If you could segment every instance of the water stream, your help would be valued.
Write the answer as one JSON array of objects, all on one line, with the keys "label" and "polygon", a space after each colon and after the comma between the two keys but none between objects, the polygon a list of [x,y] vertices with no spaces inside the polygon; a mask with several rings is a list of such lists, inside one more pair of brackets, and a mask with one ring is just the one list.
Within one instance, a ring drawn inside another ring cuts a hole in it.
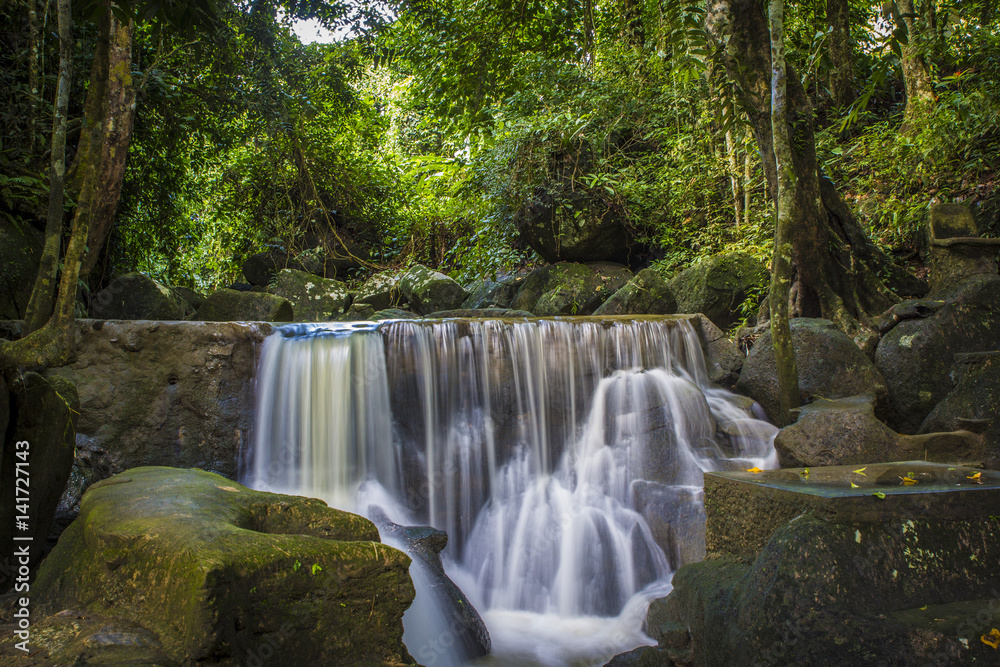
[{"label": "water stream", "polygon": [[[668,592],[672,571],[704,556],[702,471],[775,466],[774,429],[750,402],[709,384],[696,328],[685,318],[579,319],[406,321],[286,326],[266,340],[260,361],[256,422],[252,448],[241,465],[244,481],[255,488],[322,498],[332,506],[365,514],[375,505],[399,525],[429,524],[448,532],[444,568],[481,613],[492,637],[493,652],[478,665],[600,665],[617,653],[651,642],[641,631],[647,602]],[[419,597],[404,619],[405,643],[419,663],[446,666],[460,661],[435,623],[433,611],[420,606],[421,573],[413,573]]]}]

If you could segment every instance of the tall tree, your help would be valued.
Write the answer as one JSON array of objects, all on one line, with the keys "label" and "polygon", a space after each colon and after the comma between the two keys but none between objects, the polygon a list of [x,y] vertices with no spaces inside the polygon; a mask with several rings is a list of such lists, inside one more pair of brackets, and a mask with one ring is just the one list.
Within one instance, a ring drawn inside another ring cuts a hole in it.
[{"label": "tall tree", "polygon": [[770,0],[769,12],[772,76],[772,109],[771,118],[776,179],[776,220],[769,299],[772,342],[775,353],[779,394],[780,420],[783,426],[791,423],[789,412],[800,404],[800,397],[796,361],[791,338],[788,301],[791,284],[793,248],[792,241],[794,229],[806,224],[797,194],[798,182],[788,129],[787,96],[787,73],[785,60],[783,19],[784,7],[783,0]]},{"label": "tall tree", "polygon": [[[902,47],[901,64],[906,95],[906,105],[902,130],[908,133],[913,126],[913,120],[920,114],[926,111],[934,101],[933,85],[929,68],[925,58],[926,39],[923,33],[928,21],[918,14],[913,0],[895,0],[893,16],[898,26],[905,28],[907,35],[906,44]],[[933,16],[932,8],[926,6],[925,13]],[[924,0],[925,5],[931,5],[934,0]]]},{"label": "tall tree", "polygon": [[850,8],[848,0],[827,0],[827,24],[830,30],[829,41],[829,54],[832,66],[830,74],[831,90],[834,102],[838,107],[847,108],[856,100],[854,68],[852,55],[853,49],[850,27]]},{"label": "tall tree", "polygon": [[[894,267],[870,242],[832,183],[820,174],[813,127],[813,108],[794,67],[787,63],[787,122],[790,134],[791,160],[797,179],[795,198],[802,224],[794,225],[791,236],[793,275],[791,289],[791,316],[822,317],[831,319],[847,332],[857,332],[870,322],[872,316],[893,304],[897,299],[879,277],[880,273],[902,283],[907,280],[905,272]],[[710,0],[706,20],[708,31],[716,44],[728,77],[734,82],[738,101],[750,119],[762,158],[762,165],[772,200],[778,193],[778,184],[771,116],[771,40],[763,3],[758,0]]]}]

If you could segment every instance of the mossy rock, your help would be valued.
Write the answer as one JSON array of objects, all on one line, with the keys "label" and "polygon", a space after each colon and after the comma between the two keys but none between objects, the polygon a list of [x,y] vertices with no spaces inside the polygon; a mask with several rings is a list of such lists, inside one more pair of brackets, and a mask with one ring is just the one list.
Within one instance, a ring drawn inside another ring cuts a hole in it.
[{"label": "mossy rock", "polygon": [[498,281],[486,280],[476,280],[464,286],[469,293],[469,295],[462,305],[462,309],[506,308],[510,308],[512,302],[525,278],[524,276],[511,276]]},{"label": "mossy rock", "polygon": [[335,280],[319,277],[313,274],[291,269],[282,269],[277,275],[269,292],[285,299],[292,305],[295,322],[320,322],[331,321],[344,312],[350,298],[346,284]]},{"label": "mossy rock", "polygon": [[32,591],[40,612],[52,613],[69,608],[131,621],[154,633],[164,653],[179,664],[208,660],[250,663],[263,643],[276,644],[285,664],[401,665],[413,663],[402,643],[402,614],[413,600],[414,590],[408,575],[409,557],[378,542],[377,528],[367,519],[327,507],[322,501],[250,490],[219,475],[195,469],[148,467],[133,469],[93,485],[83,497],[80,514],[42,565]]},{"label": "mossy rock", "polygon": [[356,292],[353,300],[353,304],[370,304],[375,312],[398,306],[404,301],[399,285],[399,276],[392,273],[379,273],[368,278]]},{"label": "mossy rock", "polygon": [[390,308],[377,311],[368,318],[371,321],[393,320],[406,319],[419,319],[421,316],[410,311],[397,308]]},{"label": "mossy rock", "polygon": [[399,278],[399,286],[400,290],[415,311],[422,314],[459,308],[468,295],[465,289],[458,283],[444,274],[427,268],[421,265],[414,265]]},{"label": "mossy rock", "polygon": [[176,291],[141,273],[129,273],[115,279],[102,290],[95,294],[90,305],[90,313],[92,317],[100,319],[139,320],[181,320],[190,318],[194,313],[194,307],[190,304]]},{"label": "mossy rock", "polygon": [[648,268],[641,271],[624,286],[616,292],[595,310],[594,315],[664,314],[672,314],[677,312],[677,302],[666,280],[654,269]]},{"label": "mossy rock", "polygon": [[26,224],[15,225],[3,220],[0,224],[0,319],[18,320],[24,317],[38,271],[44,238],[42,233]]},{"label": "mossy rock", "polygon": [[[875,415],[883,419],[889,413],[886,381],[872,362],[850,338],[836,328],[831,321],[823,319],[797,318],[790,321],[792,343],[796,359],[802,403],[807,403],[816,398],[832,399],[867,394],[875,396]],[[779,405],[776,364],[771,334],[769,328],[756,341],[743,365],[736,389],[759,403],[772,421],[778,422]]]},{"label": "mossy rock", "polygon": [[607,297],[622,288],[633,277],[627,267],[609,262],[599,262],[583,264],[565,262],[539,268],[529,274],[520,287],[511,305],[511,309],[527,311],[539,316],[574,315],[591,315]]},{"label": "mossy rock", "polygon": [[723,330],[728,329],[740,319],[740,308],[743,303],[768,284],[769,276],[766,268],[760,262],[745,254],[738,253],[711,258],[686,269],[668,282],[677,302],[677,313],[702,313]]},{"label": "mossy rock", "polygon": [[198,310],[196,320],[214,322],[239,321],[289,322],[293,321],[293,309],[291,303],[285,298],[264,292],[246,292],[230,289],[219,289],[212,293]]}]

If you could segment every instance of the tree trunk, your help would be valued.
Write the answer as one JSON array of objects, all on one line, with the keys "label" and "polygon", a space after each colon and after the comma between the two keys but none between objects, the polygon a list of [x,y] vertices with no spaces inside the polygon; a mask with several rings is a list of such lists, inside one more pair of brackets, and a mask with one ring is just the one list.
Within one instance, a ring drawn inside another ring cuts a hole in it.
[{"label": "tree trunk", "polygon": [[898,25],[906,28],[908,35],[907,44],[902,47],[901,65],[906,96],[906,104],[901,132],[908,133],[913,130],[913,120],[926,110],[934,101],[933,88],[929,69],[924,58],[924,41],[913,0],[897,0],[895,18]]},{"label": "tree trunk", "polygon": [[[824,317],[832,320],[849,333],[858,333],[859,324],[866,329],[873,315],[882,312],[898,299],[881,282],[878,272],[901,274],[868,240],[858,223],[829,180],[820,177],[816,154],[812,120],[813,109],[794,67],[786,64],[787,106],[786,112],[792,163],[796,175],[795,204],[804,223],[795,227],[791,235],[794,301],[792,315],[799,317]],[[707,27],[717,44],[726,44],[723,60],[728,76],[736,85],[738,100],[750,119],[759,148],[769,193],[775,200],[779,191],[771,122],[771,69],[770,36],[763,5],[757,0],[709,0]]]},{"label": "tree trunk", "polygon": [[838,107],[845,109],[855,102],[856,96],[854,70],[852,56],[852,44],[850,30],[849,0],[827,0],[827,20],[830,30],[829,56],[832,64],[832,70],[830,76],[831,90],[834,102]]},{"label": "tree trunk", "polygon": [[725,136],[727,158],[730,174],[730,182],[733,198],[735,225],[739,227],[743,218],[743,211],[744,195],[741,185],[741,175],[739,171],[737,148],[731,130],[727,130]]},{"label": "tree trunk", "polygon": [[29,61],[28,65],[29,77],[29,88],[31,94],[29,120],[28,126],[30,135],[28,144],[34,149],[36,133],[36,123],[38,116],[39,101],[41,93],[40,78],[40,45],[38,15],[38,0],[27,0],[29,23]]},{"label": "tree trunk", "polygon": [[772,107],[771,119],[777,182],[777,197],[775,233],[769,296],[771,332],[776,361],[781,426],[791,424],[790,411],[800,405],[800,397],[796,361],[792,344],[789,320],[789,297],[791,285],[793,249],[792,245],[793,229],[807,225],[798,206],[797,181],[788,130],[786,74],[783,27],[783,0],[770,0],[769,11],[772,72]]},{"label": "tree trunk", "polygon": [[68,100],[72,76],[72,45],[70,0],[58,0],[58,22],[60,45],[59,73],[56,97],[54,105],[49,182],[49,193],[45,239],[38,272],[26,312],[23,333],[26,335],[41,328],[52,314],[57,279],[63,229],[65,180],[65,155]]},{"label": "tree trunk", "polygon": [[[85,127],[89,126],[92,130],[87,154],[77,157],[96,170],[94,188],[90,202],[90,234],[87,253],[81,268],[81,276],[86,279],[95,266],[109,235],[119,200],[131,136],[135,111],[135,91],[131,71],[132,25],[120,21],[108,10],[101,33],[107,36],[107,43],[97,51],[105,58],[95,61],[91,83],[92,89],[98,97],[93,105],[87,99]],[[92,78],[96,72],[98,82]]]}]

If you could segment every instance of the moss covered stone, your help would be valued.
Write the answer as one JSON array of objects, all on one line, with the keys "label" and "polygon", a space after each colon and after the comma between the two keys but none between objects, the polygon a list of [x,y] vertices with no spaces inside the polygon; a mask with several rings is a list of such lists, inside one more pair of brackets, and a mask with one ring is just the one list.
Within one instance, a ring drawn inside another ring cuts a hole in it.
[{"label": "moss covered stone", "polygon": [[246,292],[230,289],[219,289],[210,295],[198,310],[196,319],[202,321],[228,322],[233,321],[292,322],[294,313],[291,303],[285,298],[264,292]]},{"label": "moss covered stone", "polygon": [[401,292],[416,312],[423,314],[439,311],[459,308],[468,295],[465,289],[454,280],[442,273],[431,270],[421,265],[414,265],[399,278],[399,287]]},{"label": "moss covered stone", "polygon": [[376,526],[364,518],[327,507],[322,501],[253,491],[220,476],[199,470],[149,467],[134,469],[93,485],[83,498],[80,515],[43,563],[33,590],[41,610],[52,613],[68,607],[134,622],[154,633],[164,653],[173,661],[186,664],[202,660],[250,663],[261,645],[270,644],[286,664],[400,665],[412,662],[402,643],[402,615],[415,595],[408,573],[409,557],[378,542]]},{"label": "moss covered stone", "polygon": [[31,294],[38,269],[43,245],[43,234],[27,224],[12,225],[5,220],[0,223],[0,319],[23,319]]},{"label": "moss covered stone", "polygon": [[767,269],[759,262],[748,255],[737,253],[712,258],[690,267],[670,280],[669,284],[677,302],[677,313],[702,313],[723,329],[727,329],[740,319],[740,306],[749,298],[762,294],[769,280]]},{"label": "moss covered stone", "polygon": [[580,264],[566,262],[542,267],[530,273],[523,282],[511,304],[511,309],[527,311],[539,316],[574,315],[591,315],[607,297],[622,288],[633,277],[627,267],[609,262],[597,262],[589,264]]},{"label": "moss covered stone", "polygon": [[354,296],[353,304],[370,304],[375,312],[398,306],[404,301],[399,285],[399,276],[392,273],[380,273],[372,276],[358,289]]},{"label": "moss covered stone", "polygon": [[331,321],[344,312],[350,298],[346,284],[335,280],[319,277],[310,273],[289,269],[284,269],[279,272],[274,280],[274,284],[268,291],[287,300],[292,306],[295,322],[318,322]]},{"label": "moss covered stone", "polygon": [[191,318],[195,309],[177,292],[140,273],[129,273],[115,279],[102,290],[94,295],[90,307],[90,313],[93,317],[103,319],[144,320],[181,320]]},{"label": "moss covered stone", "polygon": [[677,302],[666,280],[655,269],[643,269],[624,286],[616,292],[595,310],[594,315],[661,314],[672,314],[677,312]]}]

